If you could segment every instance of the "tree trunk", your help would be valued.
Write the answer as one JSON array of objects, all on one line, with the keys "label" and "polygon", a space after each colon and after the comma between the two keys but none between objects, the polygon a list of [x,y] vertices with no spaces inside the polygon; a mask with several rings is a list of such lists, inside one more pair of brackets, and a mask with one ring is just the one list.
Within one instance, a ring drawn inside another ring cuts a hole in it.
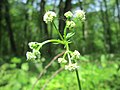
[{"label": "tree trunk", "polygon": [[[45,8],[46,0],[41,0],[40,5],[40,21],[41,29],[43,33],[42,32],[43,35],[42,36],[46,39],[44,40],[50,39],[47,25],[43,20],[43,17],[45,13]],[[48,51],[46,52],[50,54],[48,55],[51,56],[51,49],[50,44],[47,44],[46,49],[45,47],[46,50],[44,51]]]},{"label": "tree trunk", "polygon": [[109,53],[112,53],[113,52],[112,47],[112,42],[111,33],[112,29],[111,31],[111,25],[110,24],[108,12],[107,1],[106,0],[102,0],[104,1],[105,9],[106,9],[105,12],[105,16],[106,24],[105,22],[106,26],[107,35],[106,33],[107,37],[108,47],[109,45],[108,49]]},{"label": "tree trunk", "polygon": [[65,3],[65,7],[64,4],[63,0],[60,0],[59,7],[59,19],[60,17],[59,24],[59,29],[61,34],[63,35],[65,24],[65,20],[64,13],[71,10],[72,6],[71,1],[73,0],[66,0]]},{"label": "tree trunk", "polygon": [[104,32],[104,41],[103,39],[104,43],[106,43],[104,44],[105,50],[106,52],[107,50],[107,49],[106,45],[105,45],[107,42],[106,32],[106,28],[105,17],[103,9],[102,2],[99,1],[100,5],[100,12],[101,16],[100,14],[100,20],[101,20]]},{"label": "tree trunk", "polygon": [[[82,26],[82,37],[83,35],[82,39],[85,44],[85,23],[83,21]],[[83,10],[83,1],[81,1],[79,0],[80,9]],[[84,54],[86,50],[85,45],[84,45],[82,49],[82,53]]]},{"label": "tree trunk", "polygon": [[17,53],[15,42],[12,28],[11,23],[11,19],[9,11],[10,6],[9,8],[9,4],[8,0],[5,0],[5,17],[6,25],[8,32],[9,37],[11,46],[11,48],[14,54],[18,54]]},{"label": "tree trunk", "polygon": [[59,5],[59,30],[62,35],[63,35],[64,23],[64,4],[63,0],[60,0]]},{"label": "tree trunk", "polygon": [[119,32],[120,28],[120,14],[119,1],[117,0],[116,1],[117,13],[118,13],[117,16],[118,20],[118,24],[116,26],[116,33],[117,45],[117,51],[119,48],[119,37],[120,35],[119,34],[120,30]]},{"label": "tree trunk", "polygon": [[118,20],[119,28],[120,30],[120,10],[119,6],[120,4],[118,0],[116,0],[117,11],[118,15],[117,14]]},{"label": "tree trunk", "polygon": [[2,56],[2,19],[3,13],[2,15],[3,4],[3,0],[0,0],[0,56]]}]

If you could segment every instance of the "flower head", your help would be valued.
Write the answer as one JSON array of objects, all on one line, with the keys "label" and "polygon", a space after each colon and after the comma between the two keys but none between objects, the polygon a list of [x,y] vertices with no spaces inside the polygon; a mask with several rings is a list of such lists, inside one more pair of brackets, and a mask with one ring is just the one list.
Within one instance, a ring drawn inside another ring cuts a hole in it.
[{"label": "flower head", "polygon": [[76,63],[71,64],[73,63],[66,65],[65,66],[65,70],[73,71],[74,70],[80,67],[76,65],[78,64]]},{"label": "flower head", "polygon": [[56,13],[52,11],[47,11],[49,12],[46,12],[43,18],[43,19],[46,23],[51,22],[52,22],[55,17],[56,17]]},{"label": "flower head", "polygon": [[68,63],[66,62],[68,61],[63,58],[58,58],[58,63]]},{"label": "flower head", "polygon": [[75,13],[76,18],[81,19],[79,20],[85,21],[85,12],[82,10],[76,10]]},{"label": "flower head", "polygon": [[35,42],[31,42],[28,44],[31,49],[39,50],[42,46],[42,43]]},{"label": "flower head", "polygon": [[79,59],[80,55],[80,54],[76,49],[72,54],[72,59]]},{"label": "flower head", "polygon": [[71,11],[69,11],[65,13],[64,16],[69,19],[69,17],[70,19],[73,15]]},{"label": "flower head", "polygon": [[37,50],[33,50],[33,53],[36,57],[36,59],[40,59],[40,52]]},{"label": "flower head", "polygon": [[26,54],[27,60],[35,60],[36,58],[36,56],[31,52],[27,52]]},{"label": "flower head", "polygon": [[70,29],[74,28],[75,27],[75,23],[72,21],[66,21],[66,27]]}]

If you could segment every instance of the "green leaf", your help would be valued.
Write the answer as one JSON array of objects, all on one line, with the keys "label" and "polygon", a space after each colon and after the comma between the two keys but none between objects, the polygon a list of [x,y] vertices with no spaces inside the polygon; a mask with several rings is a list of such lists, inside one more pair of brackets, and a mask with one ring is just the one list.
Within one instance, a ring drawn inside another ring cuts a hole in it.
[{"label": "green leaf", "polygon": [[23,70],[28,71],[29,70],[29,66],[28,63],[23,63],[21,67]]},{"label": "green leaf", "polygon": [[66,35],[66,39],[68,39],[72,37],[75,33],[71,33],[73,32],[69,33]]},{"label": "green leaf", "polygon": [[12,63],[21,63],[21,59],[19,58],[13,57],[11,60]]}]

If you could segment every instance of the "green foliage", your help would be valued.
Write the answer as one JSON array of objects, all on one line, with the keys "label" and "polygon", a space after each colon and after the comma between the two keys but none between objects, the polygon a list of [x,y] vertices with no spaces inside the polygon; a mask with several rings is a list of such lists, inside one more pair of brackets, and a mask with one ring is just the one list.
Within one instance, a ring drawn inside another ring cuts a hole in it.
[{"label": "green foliage", "polygon": [[[86,56],[79,59],[83,59],[79,62],[80,67],[79,70],[79,72],[83,90],[119,90],[120,74],[120,70],[118,70],[119,64],[117,60],[120,57],[117,55],[99,55],[99,57],[93,57],[92,55],[90,56]],[[36,76],[39,74],[35,72],[37,69],[33,71],[28,67],[30,67],[28,62],[26,63],[22,63],[20,68],[16,68],[16,61],[18,60],[15,60],[15,64],[13,61],[10,65],[10,63],[5,63],[0,66],[0,90],[30,90],[33,84],[36,80]],[[64,70],[55,77],[48,85],[45,90],[78,90],[77,83],[77,79],[75,75],[75,72],[71,72]],[[47,71],[46,73],[50,73],[43,76],[38,83],[35,88],[35,90],[40,90],[45,83],[50,77],[53,72],[51,71],[52,72]],[[13,57],[15,58],[13,59],[17,59],[21,61],[20,58]],[[96,60],[91,60],[91,59],[95,59],[96,58]],[[114,60],[114,61],[111,60],[115,59]],[[39,68],[38,66],[37,68]]]}]

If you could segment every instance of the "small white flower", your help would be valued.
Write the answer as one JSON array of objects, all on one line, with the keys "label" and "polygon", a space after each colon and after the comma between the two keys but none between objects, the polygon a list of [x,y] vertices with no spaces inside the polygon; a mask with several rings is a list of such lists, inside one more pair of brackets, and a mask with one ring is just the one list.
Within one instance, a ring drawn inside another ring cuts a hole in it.
[{"label": "small white flower", "polygon": [[42,47],[42,43],[35,42],[31,42],[28,44],[31,49],[34,49],[38,50]]},{"label": "small white flower", "polygon": [[27,52],[26,54],[27,60],[35,60],[36,58],[36,56],[31,52]]},{"label": "small white flower", "polygon": [[82,10],[76,10],[75,13],[76,18],[81,19],[79,20],[85,21],[85,12]]},{"label": "small white flower", "polygon": [[37,43],[38,42],[31,42],[28,44],[31,49],[34,49]]},{"label": "small white flower", "polygon": [[66,12],[64,15],[66,18],[71,18],[73,15],[71,11]]},{"label": "small white flower", "polygon": [[80,56],[80,53],[76,50],[73,52],[73,56],[77,58],[81,57]]},{"label": "small white flower", "polygon": [[46,23],[51,22],[52,22],[55,17],[56,17],[56,13],[52,11],[47,11],[49,12],[46,12],[43,18],[43,19]]},{"label": "small white flower", "polygon": [[35,58],[40,58],[40,52],[37,50],[33,50],[33,54],[37,57]]},{"label": "small white flower", "polygon": [[74,70],[80,67],[76,65],[78,64],[77,63],[71,64],[73,63],[66,65],[65,66],[65,70],[73,71]]},{"label": "small white flower", "polygon": [[70,29],[75,27],[75,23],[72,21],[66,21],[66,27]]},{"label": "small white flower", "polygon": [[68,61],[63,58],[58,58],[58,63],[68,63],[66,62]]}]

